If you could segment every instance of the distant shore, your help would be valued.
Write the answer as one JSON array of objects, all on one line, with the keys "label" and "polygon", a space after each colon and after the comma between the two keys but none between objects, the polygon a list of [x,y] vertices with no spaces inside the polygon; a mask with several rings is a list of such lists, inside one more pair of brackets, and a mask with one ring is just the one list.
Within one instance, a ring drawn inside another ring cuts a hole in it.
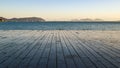
[{"label": "distant shore", "polygon": [[45,22],[45,19],[36,17],[30,17],[18,18],[13,18],[9,19],[2,17],[0,17],[0,22]]},{"label": "distant shore", "polygon": [[29,17],[17,18],[13,18],[7,19],[9,18],[0,17],[0,22],[102,22],[100,23],[105,22],[120,22],[119,20],[117,21],[110,21],[99,19],[91,19],[87,18],[78,20],[74,19],[76,20],[71,20],[69,21],[70,20],[66,21],[62,20],[64,21],[48,21],[43,18],[37,17]]}]

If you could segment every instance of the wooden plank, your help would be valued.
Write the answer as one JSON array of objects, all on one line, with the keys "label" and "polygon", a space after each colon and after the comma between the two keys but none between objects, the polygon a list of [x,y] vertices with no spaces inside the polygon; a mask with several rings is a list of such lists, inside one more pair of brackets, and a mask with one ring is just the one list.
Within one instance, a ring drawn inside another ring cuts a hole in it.
[{"label": "wooden plank", "polygon": [[60,37],[62,45],[63,52],[66,63],[68,68],[76,68],[76,66],[74,62],[73,58],[69,58],[69,57],[73,57],[72,56],[69,51],[67,47],[63,37],[64,37],[63,31],[61,31]]},{"label": "wooden plank", "polygon": [[50,34],[49,33],[51,32],[48,31],[47,30],[43,40],[38,40],[42,42],[39,43],[40,46],[38,50],[37,49],[36,53],[30,62],[29,61],[28,67],[31,68],[37,68],[39,62],[41,58],[42,54],[43,53],[45,48],[47,44],[48,38],[49,40]]},{"label": "wooden plank", "polygon": [[83,44],[82,46],[76,38],[75,40],[75,36],[70,33],[68,33],[72,35],[70,35],[71,37],[71,39],[74,44],[73,43],[74,47],[75,49],[76,47],[76,50],[81,58],[81,59],[85,64],[87,67],[87,68],[91,67],[92,68],[96,68],[96,66],[93,62],[94,58],[91,62],[91,57],[90,59],[91,55],[87,50],[84,46],[83,48]]},{"label": "wooden plank", "polygon": [[[74,60],[74,64],[75,63],[77,68],[86,68],[85,65],[84,63],[83,65],[83,60],[82,62],[79,56],[74,48],[72,44],[74,42],[70,41],[71,34],[69,34],[69,31],[65,31],[63,32],[64,34],[64,39],[66,43],[67,47],[71,54],[71,58],[75,59]],[[67,34],[66,35],[66,33],[67,33]]]},{"label": "wooden plank", "polygon": [[[106,44],[105,44],[102,42],[98,40],[95,40],[96,43],[100,44],[103,51],[105,51],[105,53],[109,54],[112,58],[119,62],[117,58],[116,60],[116,58],[120,57],[120,50],[117,49]],[[120,64],[119,63],[119,65],[120,65]]]},{"label": "wooden plank", "polygon": [[[0,68],[119,68],[120,66],[120,50],[113,47],[113,43],[112,45],[109,45],[109,41],[107,44],[103,39],[102,41],[99,39],[90,39],[88,40],[87,38],[92,37],[90,34],[86,34],[85,33],[89,33],[89,30],[88,32],[74,30],[75,31],[70,30],[66,31],[67,30],[48,30],[44,31],[40,30],[28,30],[24,31],[20,30],[11,30],[7,31],[0,31]],[[81,32],[87,37],[85,38],[81,37]],[[2,37],[6,37],[7,38],[2,38]],[[92,31],[91,32],[92,34]]]},{"label": "wooden plank", "polygon": [[[103,57],[106,58],[110,63],[114,65],[114,67],[120,67],[120,63],[114,59],[114,57],[111,57],[113,56],[111,52],[106,50],[106,48],[104,49],[104,47],[101,47],[102,45],[99,44],[99,46],[98,45],[95,45],[99,43],[94,43],[95,47],[99,47],[99,50],[100,50],[99,54],[101,54]],[[116,55],[115,55],[116,56]],[[116,58],[116,57],[115,58]]]},{"label": "wooden plank", "polygon": [[[21,53],[23,51],[25,51],[21,49],[28,48],[26,46],[28,46],[30,45],[26,43],[26,45],[25,47],[25,45],[21,45],[13,50],[12,49],[13,52],[8,53],[8,55],[4,58],[7,59],[5,58],[9,59],[7,61],[2,63],[1,66],[4,66],[2,65],[7,66],[11,61],[12,63],[13,58],[17,58],[17,54],[18,56],[20,52]],[[31,38],[31,37],[30,36],[30,38]],[[30,39],[29,38],[29,40],[30,40]],[[15,49],[16,49],[16,50],[15,51]],[[7,57],[8,56],[10,57]]]},{"label": "wooden plank", "polygon": [[[7,53],[11,51],[8,50],[14,48],[18,43],[19,45],[23,40],[24,42],[24,38],[21,36],[25,35],[24,31],[21,35],[17,36],[19,35],[16,35],[16,33],[12,32],[14,35],[12,38],[14,39],[7,39],[11,41],[8,41],[6,40],[5,44],[2,44],[1,43],[2,47],[0,47],[0,52],[3,54],[3,53]],[[19,42],[20,40],[21,42]],[[18,33],[19,33],[19,32],[18,31]],[[29,33],[30,33],[30,32],[29,31]],[[3,56],[4,55],[2,55],[2,56]]]},{"label": "wooden plank", "polygon": [[[107,62],[107,64],[105,64],[107,67],[112,68],[117,67],[112,65],[111,62],[106,61]],[[76,37],[79,38],[79,40],[82,40],[80,39],[80,36],[78,37],[78,35]],[[95,44],[95,45],[101,46],[99,44]],[[94,48],[94,49],[97,49],[97,52],[99,48]],[[101,56],[106,55],[106,54],[102,54]],[[84,45],[85,44],[80,41]],[[98,52],[101,53],[101,51]],[[94,46],[92,46],[93,48]],[[91,45],[88,45],[91,46]],[[108,59],[107,57],[106,57]],[[87,42],[87,41],[86,41]],[[93,43],[93,42],[92,42]],[[95,43],[95,42],[94,42]],[[103,52],[102,52],[103,53]],[[103,57],[104,58],[104,57]],[[104,60],[105,61],[105,60]]]},{"label": "wooden plank", "polygon": [[44,40],[45,34],[47,33],[43,32],[45,33],[39,33],[38,31],[35,37],[34,35],[35,39],[34,38],[35,42],[34,43],[36,44],[31,45],[31,47],[30,51],[28,48],[27,51],[29,50],[29,51],[30,52],[25,54],[27,55],[23,58],[26,58],[24,59],[20,62],[18,67],[20,68],[24,68],[28,67],[29,62],[30,62],[36,53],[37,50],[39,49],[40,45],[39,46],[40,41],[38,40],[42,39],[40,40]]},{"label": "wooden plank", "polygon": [[106,67],[111,68],[115,68],[116,66],[115,67],[112,63],[111,65],[111,61],[110,63],[105,57],[104,59],[104,56],[99,53],[102,51],[97,51],[100,49],[93,46],[95,44],[92,44],[88,42],[84,43],[89,46],[89,48],[90,46],[92,50],[95,50],[93,51],[97,53],[93,53],[97,56],[97,59],[101,61]]},{"label": "wooden plank", "polygon": [[[0,38],[1,43],[0,41],[0,51],[5,49],[5,48],[9,46],[8,44],[9,44],[16,40],[17,39],[19,39],[20,37],[17,38],[17,36],[19,36],[26,34],[24,32],[20,34],[22,35],[17,34],[20,32],[17,33],[15,32],[16,33],[12,32],[14,34],[12,34],[8,32],[9,33],[7,33],[1,36],[5,37],[7,38],[3,40],[1,39]],[[10,34],[12,36],[7,36]],[[14,35],[14,36],[13,37],[13,35]],[[15,35],[16,35],[16,36],[15,37]]]},{"label": "wooden plank", "polygon": [[53,38],[50,40],[52,40],[51,45],[51,47],[49,56],[48,61],[47,68],[56,68],[57,67],[56,62],[57,57],[56,50],[56,44],[55,46],[56,40],[56,32],[58,31],[53,31]]},{"label": "wooden plank", "polygon": [[56,41],[57,51],[57,68],[66,68],[67,67],[66,64],[63,52],[62,47],[62,43],[61,42],[62,40],[60,38],[61,31],[57,31],[57,37]]},{"label": "wooden plank", "polygon": [[[36,35],[31,35],[31,39],[28,39],[30,40],[25,42],[29,42],[28,47],[26,43],[26,47],[22,48],[17,54],[16,56],[15,54],[16,58],[12,57],[17,60],[14,60],[16,61],[12,62],[12,64],[9,64],[11,68],[14,66],[14,67],[17,66],[19,65],[17,64],[19,64],[23,61],[24,61],[27,55],[31,52],[32,48],[32,46],[33,48],[36,43],[37,45],[37,40],[39,37],[37,39],[38,32],[34,32],[35,34]],[[14,63],[16,63],[16,65],[14,65]],[[43,34],[45,33],[40,33]],[[31,50],[30,51],[30,49],[31,49]],[[28,58],[29,58],[29,57],[28,56]]]},{"label": "wooden plank", "polygon": [[[6,57],[4,58],[8,58],[8,57],[12,55],[10,54],[14,54],[17,50],[18,49],[20,48],[17,46],[17,44],[13,44],[16,45],[12,47],[6,50],[4,50],[5,54],[3,55],[1,55],[0,59],[1,59],[3,60],[0,60],[0,62],[5,59],[2,58]],[[16,40],[16,42],[19,42],[21,40]],[[12,43],[11,45],[13,45]]]},{"label": "wooden plank", "polygon": [[[33,45],[35,45],[37,41],[36,42],[37,38],[34,36],[37,36],[38,32],[37,34],[35,30],[34,34],[35,32],[35,35],[31,35],[29,41],[28,39],[24,47],[22,48],[15,54],[14,55],[11,59],[12,61],[14,58],[14,61],[9,64],[8,67],[13,68],[19,67],[18,66],[21,62],[22,61],[26,58],[26,55],[30,52],[30,48],[33,47],[35,46]],[[41,34],[43,34],[42,32]],[[39,37],[38,36],[38,38],[39,38]],[[28,43],[27,44],[27,42],[28,42]]]},{"label": "wooden plank", "polygon": [[[26,33],[24,32],[28,33],[25,31],[20,31],[22,32],[18,31],[20,32],[16,31],[7,31],[9,32],[5,32],[5,33],[0,35],[2,38],[0,40],[0,44],[5,44],[7,42],[9,42],[13,40],[14,39],[16,39],[17,35],[19,38],[20,35],[24,35]],[[4,37],[5,37],[5,38],[4,39]],[[1,46],[2,45],[0,45],[0,46]]]},{"label": "wooden plank", "polygon": [[40,60],[38,64],[38,68],[46,68],[48,63],[48,58],[50,54],[51,47],[52,45],[51,46],[53,36],[53,32],[51,31],[50,30],[50,35],[46,43],[47,43],[42,54],[40,58]]}]

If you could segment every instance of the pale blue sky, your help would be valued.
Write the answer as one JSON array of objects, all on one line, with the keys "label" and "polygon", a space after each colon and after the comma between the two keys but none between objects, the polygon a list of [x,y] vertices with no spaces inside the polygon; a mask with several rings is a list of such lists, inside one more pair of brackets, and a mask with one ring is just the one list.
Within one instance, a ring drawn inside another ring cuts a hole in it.
[{"label": "pale blue sky", "polygon": [[73,19],[90,18],[101,18],[107,20],[116,20],[120,19],[120,0],[1,0],[0,3],[0,16],[7,17],[7,18],[18,17],[27,17],[31,16],[40,17],[44,18],[48,20],[68,20]]}]

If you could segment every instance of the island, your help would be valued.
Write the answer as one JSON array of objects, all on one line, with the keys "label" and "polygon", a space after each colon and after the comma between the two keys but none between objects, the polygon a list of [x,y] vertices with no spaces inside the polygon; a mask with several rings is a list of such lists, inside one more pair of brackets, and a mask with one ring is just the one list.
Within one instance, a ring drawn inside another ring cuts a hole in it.
[{"label": "island", "polygon": [[0,17],[0,22],[4,22],[8,20],[7,19],[3,17]]},{"label": "island", "polygon": [[46,19],[35,17],[30,17],[18,18],[13,18],[9,19],[2,17],[0,17],[0,22],[44,22],[45,20]]},{"label": "island", "polygon": [[74,19],[70,21],[74,21],[77,22],[75,21],[80,22],[103,22],[105,20],[97,18],[95,19],[88,18],[85,18],[81,19]]}]

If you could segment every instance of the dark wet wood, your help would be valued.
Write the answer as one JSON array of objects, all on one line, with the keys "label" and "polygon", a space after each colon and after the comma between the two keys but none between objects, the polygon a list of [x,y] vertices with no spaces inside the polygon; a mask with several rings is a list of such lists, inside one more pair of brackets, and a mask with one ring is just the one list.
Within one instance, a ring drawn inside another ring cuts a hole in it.
[{"label": "dark wet wood", "polygon": [[13,30],[5,31],[1,30],[0,33],[0,68],[120,68],[120,49],[115,48],[108,44],[104,44],[106,43],[99,40],[90,39],[92,40],[90,40],[84,39],[79,35],[80,31],[76,31],[56,30],[46,31],[38,30],[30,30],[32,31],[27,30],[21,31],[23,30]]}]

